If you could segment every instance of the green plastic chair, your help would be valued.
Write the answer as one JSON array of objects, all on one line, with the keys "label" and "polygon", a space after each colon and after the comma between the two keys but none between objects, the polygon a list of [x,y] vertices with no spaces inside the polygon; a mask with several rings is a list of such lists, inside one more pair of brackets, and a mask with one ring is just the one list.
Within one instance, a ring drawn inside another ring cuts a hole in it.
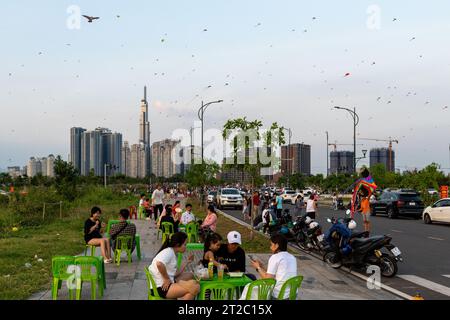
[{"label": "green plastic chair", "polygon": [[[199,300],[206,300],[208,295],[209,295],[208,300],[232,300],[234,299],[233,295],[235,288],[235,286],[229,283],[208,283],[202,287],[199,297]],[[209,294],[206,292],[209,291]]]},{"label": "green plastic chair", "polygon": [[117,237],[114,251],[114,255],[115,263],[119,266],[120,266],[121,256],[122,251],[125,251],[127,254],[128,264],[130,264],[132,260],[132,247],[133,237],[131,236],[127,236],[123,235]]},{"label": "green plastic chair", "polygon": [[148,300],[175,300],[173,299],[166,299],[160,296],[157,290],[157,287],[152,275],[147,266],[145,269],[148,291]]},{"label": "green plastic chair", "polygon": [[[197,254],[201,255],[202,259],[203,258],[204,248],[204,244],[202,243],[187,243],[186,246],[186,252],[183,254],[186,256],[188,256],[190,252],[196,251]],[[181,266],[183,258],[183,255],[182,253],[178,253],[177,268],[179,269]]]},{"label": "green plastic chair", "polygon": [[84,254],[86,257],[89,249],[90,249],[91,254],[90,255],[91,257],[95,256],[96,248],[96,246],[87,244],[85,246]]},{"label": "green plastic chair", "polygon": [[[97,282],[99,285],[99,290],[100,296],[103,296],[103,285],[101,277],[101,271],[100,260],[96,257],[85,257],[81,256],[75,258],[75,265],[80,267],[81,271],[81,276],[77,278],[76,297],[77,301],[81,299],[82,283],[88,281],[91,283],[91,299],[96,300],[96,292]],[[95,271],[93,272],[92,268],[95,268]]]},{"label": "green plastic chair", "polygon": [[251,298],[252,292],[254,287],[257,287],[258,291],[258,295],[257,300],[270,300],[272,292],[275,286],[277,280],[270,278],[266,279],[259,279],[252,282],[249,285],[246,297],[246,300],[251,300]]},{"label": "green plastic chair", "polygon": [[186,225],[186,232],[188,236],[188,243],[194,243],[198,242],[198,223],[194,222],[191,222]]},{"label": "green plastic chair", "polygon": [[162,242],[163,244],[168,236],[169,240],[171,236],[174,232],[174,227],[173,223],[169,222],[162,222],[161,226],[162,230]]},{"label": "green plastic chair", "polygon": [[[51,291],[52,289],[52,299],[57,301],[58,290],[61,289],[62,281],[68,280],[73,274],[68,272],[68,267],[75,264],[75,257],[71,256],[56,256],[52,258],[52,271],[53,277],[52,286]],[[72,299],[72,291],[69,287],[69,298]]]},{"label": "green plastic chair", "polygon": [[297,292],[301,285],[303,280],[303,276],[299,275],[291,278],[285,281],[285,282],[281,288],[279,293],[278,300],[285,300],[284,295],[285,297],[285,292],[288,288],[289,286],[289,300],[296,300],[297,298]]},{"label": "green plastic chair", "polygon": [[138,209],[138,215],[139,219],[141,219],[145,218],[144,208],[143,206],[139,206]]}]

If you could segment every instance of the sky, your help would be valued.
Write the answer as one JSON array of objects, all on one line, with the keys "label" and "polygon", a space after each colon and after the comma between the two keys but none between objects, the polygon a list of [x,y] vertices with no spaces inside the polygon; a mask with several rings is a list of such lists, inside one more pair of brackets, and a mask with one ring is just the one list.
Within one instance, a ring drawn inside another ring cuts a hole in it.
[{"label": "sky", "polygon": [[[393,145],[396,155],[396,167],[400,169],[421,168],[433,162],[440,164],[442,168],[450,168],[450,100],[448,87],[450,83],[450,19],[450,2],[442,0],[429,3],[421,1],[304,1],[235,0],[147,1],[0,1],[0,37],[2,44],[0,55],[0,168],[16,165],[25,166],[30,156],[60,155],[67,160],[70,147],[70,127],[78,126],[91,130],[101,126],[123,134],[123,138],[132,144],[138,141],[139,108],[145,84],[148,88],[149,114],[152,142],[171,137],[173,131],[181,128],[188,129],[194,125],[201,102],[223,99],[223,103],[210,106],[205,116],[205,128],[221,128],[228,119],[246,116],[249,120],[260,119],[267,128],[273,121],[292,130],[292,142],[311,144],[312,174],[326,172],[326,130],[332,143],[350,144],[354,141],[351,115],[341,110],[333,110],[333,106],[355,108],[360,118],[356,138],[398,139],[399,143]],[[359,140],[356,156],[362,156],[361,150],[387,146],[388,142]],[[91,23],[76,14],[77,9],[82,14],[101,17]],[[351,150],[353,146],[337,145],[338,150]],[[367,158],[357,164],[368,164]]]}]

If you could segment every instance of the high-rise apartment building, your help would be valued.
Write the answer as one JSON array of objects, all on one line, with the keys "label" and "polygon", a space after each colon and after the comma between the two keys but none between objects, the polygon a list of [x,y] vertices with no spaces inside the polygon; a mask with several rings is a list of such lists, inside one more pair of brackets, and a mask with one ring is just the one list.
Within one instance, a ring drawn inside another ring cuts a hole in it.
[{"label": "high-rise apartment building", "polygon": [[74,127],[70,129],[70,161],[76,170],[77,169],[81,174],[82,168],[81,170],[82,164],[82,154],[81,156],[82,150],[81,141],[83,132],[87,131],[86,130],[86,129],[78,127]]},{"label": "high-rise apartment building", "polygon": [[80,169],[81,175],[89,175],[91,170],[93,170],[94,174],[98,176],[103,176],[104,174],[105,164],[107,167],[106,175],[113,175],[121,172],[122,158],[122,135],[119,133],[113,133],[108,129],[99,127],[92,131],[84,131],[81,136],[81,162]]},{"label": "high-rise apartment building", "polygon": [[[157,177],[164,177],[168,178],[178,173],[181,173],[180,168],[182,161],[179,160],[179,155],[175,155],[176,151],[181,152],[176,148],[179,143],[179,141],[168,139],[152,143],[152,173]],[[178,166],[178,172],[177,171],[177,164]]]},{"label": "high-rise apartment building", "polygon": [[298,173],[305,175],[311,175],[311,146],[304,144],[297,143],[281,147],[281,169],[282,173],[286,175],[290,175]]},{"label": "high-rise apartment building", "polygon": [[131,150],[128,141],[124,141],[122,149],[122,155],[121,172],[123,175],[131,177]]},{"label": "high-rise apartment building", "polygon": [[[52,155],[47,156],[49,157],[44,157],[40,158],[36,157],[31,157],[29,161],[28,162],[26,169],[26,173],[28,177],[33,177],[37,175],[38,174],[40,174],[44,176],[54,177],[54,163],[55,157]],[[19,172],[15,173],[18,174]]]},{"label": "high-rise apartment building", "polygon": [[388,172],[394,172],[395,170],[395,152],[396,151],[392,150],[390,152],[388,148],[375,148],[370,150],[370,167],[380,163],[383,164]]},{"label": "high-rise apartment building", "polygon": [[330,152],[330,174],[343,173],[353,174],[353,169],[354,153],[350,151],[334,151]]}]

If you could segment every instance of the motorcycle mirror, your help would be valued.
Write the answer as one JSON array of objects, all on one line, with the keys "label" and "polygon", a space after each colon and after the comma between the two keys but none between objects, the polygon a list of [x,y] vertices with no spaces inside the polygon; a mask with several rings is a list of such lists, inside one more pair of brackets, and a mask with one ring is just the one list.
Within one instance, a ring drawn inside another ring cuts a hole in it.
[{"label": "motorcycle mirror", "polygon": [[349,208],[348,210],[347,208],[346,215],[350,215],[351,214],[351,210]]}]

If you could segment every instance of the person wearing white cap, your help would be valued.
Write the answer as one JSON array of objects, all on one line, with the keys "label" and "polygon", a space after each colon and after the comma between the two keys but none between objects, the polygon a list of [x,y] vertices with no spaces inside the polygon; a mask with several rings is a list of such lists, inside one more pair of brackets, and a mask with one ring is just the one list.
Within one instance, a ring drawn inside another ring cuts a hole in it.
[{"label": "person wearing white cap", "polygon": [[[216,255],[221,263],[227,265],[229,272],[245,272],[246,267],[246,259],[244,250],[240,246],[242,243],[241,238],[241,234],[236,231],[232,231],[227,234],[227,244],[222,244],[218,251]],[[245,274],[255,281],[256,277],[251,274]]]}]

